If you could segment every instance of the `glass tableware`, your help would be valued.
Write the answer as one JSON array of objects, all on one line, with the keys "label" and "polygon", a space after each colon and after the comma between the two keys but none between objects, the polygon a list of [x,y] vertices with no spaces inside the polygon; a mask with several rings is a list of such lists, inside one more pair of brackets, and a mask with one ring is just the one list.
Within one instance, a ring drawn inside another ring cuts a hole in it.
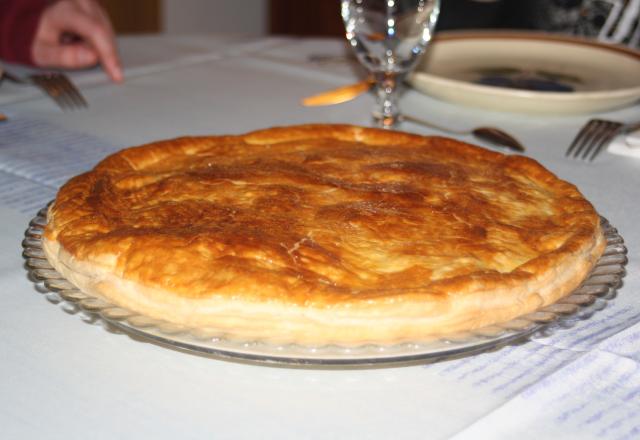
[{"label": "glass tableware", "polygon": [[[640,51],[565,35],[506,30],[457,30],[438,32],[429,45],[428,56],[422,57],[406,79],[412,89],[440,100],[472,108],[518,113],[524,118],[526,114],[559,115],[590,115],[633,105],[640,100]],[[532,86],[538,80],[551,81],[562,87],[572,87],[572,92],[518,89],[504,86],[523,85],[522,78],[534,79]]]},{"label": "glass tableware", "polygon": [[344,346],[334,344],[307,346],[291,343],[275,343],[268,340],[248,340],[210,328],[189,328],[145,316],[96,296],[90,295],[78,289],[51,266],[45,256],[42,247],[42,238],[46,222],[47,209],[43,208],[29,223],[22,245],[27,269],[30,277],[51,302],[60,303],[67,312],[77,311],[88,314],[90,323],[99,318],[125,333],[173,349],[207,355],[214,358],[274,365],[332,367],[374,367],[386,365],[403,365],[430,362],[474,354],[524,340],[538,332],[568,327],[580,320],[587,319],[613,299],[625,273],[627,250],[621,236],[604,218],[602,222],[607,244],[605,251],[590,274],[574,292],[555,303],[507,322],[439,338],[429,338],[389,345],[371,344]]},{"label": "glass tableware", "polygon": [[341,13],[345,27],[347,39],[355,51],[358,59],[371,73],[376,82],[377,94],[377,102],[373,112],[373,117],[377,124],[385,128],[390,128],[398,122],[399,111],[397,104],[397,93],[402,77],[412,69],[432,38],[440,7],[440,0],[341,0]]}]

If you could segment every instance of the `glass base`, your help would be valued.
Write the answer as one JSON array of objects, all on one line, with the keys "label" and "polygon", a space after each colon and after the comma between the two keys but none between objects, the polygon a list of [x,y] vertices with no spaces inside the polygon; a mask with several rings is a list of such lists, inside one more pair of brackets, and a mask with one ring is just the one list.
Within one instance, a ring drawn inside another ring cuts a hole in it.
[{"label": "glass base", "polygon": [[376,125],[381,128],[391,129],[399,123],[400,114],[398,106],[398,81],[397,74],[392,72],[386,72],[376,75],[376,88],[377,94],[376,107],[372,113],[373,119]]}]

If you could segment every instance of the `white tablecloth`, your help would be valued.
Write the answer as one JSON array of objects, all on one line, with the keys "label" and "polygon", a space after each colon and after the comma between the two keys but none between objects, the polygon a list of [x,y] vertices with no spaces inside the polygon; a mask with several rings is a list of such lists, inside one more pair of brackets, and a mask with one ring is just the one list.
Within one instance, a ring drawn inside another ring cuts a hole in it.
[{"label": "white tablecloth", "polygon": [[[629,250],[627,275],[616,299],[589,319],[524,343],[471,357],[417,366],[379,369],[333,370],[278,368],[230,362],[179,352],[112,331],[99,322],[91,322],[37,291],[26,275],[20,245],[26,225],[37,209],[53,197],[57,187],[69,177],[89,168],[106,154],[126,146],[183,135],[240,133],[270,126],[312,122],[370,124],[369,114],[374,98],[368,95],[335,107],[305,108],[299,105],[299,98],[356,80],[361,70],[348,62],[310,63],[307,56],[344,53],[343,43],[334,40],[250,39],[210,35],[189,37],[133,37],[120,40],[127,76],[125,84],[112,86],[98,70],[73,74],[90,104],[88,110],[64,113],[36,91],[2,85],[0,89],[0,110],[11,119],[0,126],[0,289],[3,305],[0,315],[0,438],[97,439],[132,438],[454,438],[459,439],[640,438],[640,307],[639,296],[640,218],[640,160],[604,153],[593,164],[564,159],[565,148],[589,115],[564,116],[511,114],[460,107],[407,90],[401,101],[404,110],[439,123],[467,127],[485,124],[500,126],[516,135],[528,148],[527,153],[567,181],[574,182],[623,236]],[[624,121],[640,120],[638,106],[598,116]],[[426,134],[439,133],[409,125],[402,128]]]}]

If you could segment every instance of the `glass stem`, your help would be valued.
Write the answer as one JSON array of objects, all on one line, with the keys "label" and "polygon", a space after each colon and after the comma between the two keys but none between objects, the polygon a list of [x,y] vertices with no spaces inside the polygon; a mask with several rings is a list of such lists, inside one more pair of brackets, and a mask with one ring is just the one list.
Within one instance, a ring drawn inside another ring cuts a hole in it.
[{"label": "glass stem", "polygon": [[373,113],[373,117],[378,126],[385,128],[391,128],[398,122],[399,114],[397,92],[398,87],[397,83],[398,79],[396,74],[392,72],[383,72],[376,75],[377,97],[377,106]]}]

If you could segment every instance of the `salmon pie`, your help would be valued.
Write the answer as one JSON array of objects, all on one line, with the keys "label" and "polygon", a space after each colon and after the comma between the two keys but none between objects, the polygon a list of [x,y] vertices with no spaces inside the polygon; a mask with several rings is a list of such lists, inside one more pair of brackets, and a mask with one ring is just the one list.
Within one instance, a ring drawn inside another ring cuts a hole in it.
[{"label": "salmon pie", "polygon": [[186,137],[125,149],[103,160],[93,170],[72,179],[61,188],[49,211],[43,246],[49,262],[72,283],[85,292],[150,317],[192,327],[214,329],[233,337],[305,344],[389,344],[408,340],[417,341],[503,322],[552,303],[572,292],[586,277],[605,248],[599,215],[574,186],[559,179],[529,157],[503,155],[450,139],[343,125],[304,125],[268,129],[237,136]]}]

